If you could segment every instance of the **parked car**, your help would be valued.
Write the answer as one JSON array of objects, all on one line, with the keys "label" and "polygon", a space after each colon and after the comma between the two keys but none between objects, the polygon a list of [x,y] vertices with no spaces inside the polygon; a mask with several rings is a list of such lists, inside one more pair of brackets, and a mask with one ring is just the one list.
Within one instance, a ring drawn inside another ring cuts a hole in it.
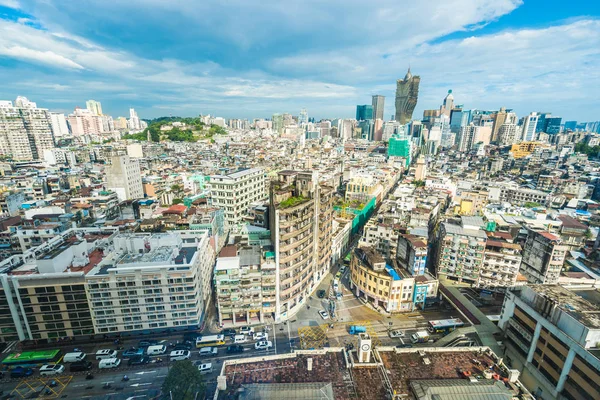
[{"label": "parked car", "polygon": [[258,350],[266,350],[272,347],[273,345],[271,341],[260,341],[255,344],[255,349]]},{"label": "parked car", "polygon": [[158,341],[156,340],[143,340],[138,343],[138,347],[142,347],[143,348],[151,346],[158,344]]},{"label": "parked car", "polygon": [[150,357],[146,355],[139,355],[141,356],[137,356],[131,357],[128,361],[128,365],[131,366],[148,364],[150,360]]},{"label": "parked car", "polygon": [[[218,353],[218,348],[216,347],[205,347],[200,349],[199,354],[202,357],[207,357],[216,356]],[[231,346],[229,347],[233,347],[235,346]],[[243,352],[243,348],[242,346],[242,350]]]},{"label": "parked car", "polygon": [[117,358],[112,358],[108,359],[104,359],[100,360],[98,368],[101,369],[110,369],[119,367],[121,363],[121,359]]},{"label": "parked car", "polygon": [[240,334],[247,335],[252,335],[254,332],[254,328],[252,327],[241,327],[240,330]]},{"label": "parked car", "polygon": [[344,265],[340,268],[339,272],[341,272],[342,276],[346,270],[347,267]]},{"label": "parked car", "polygon": [[190,359],[192,353],[188,350],[175,350],[170,353],[169,358],[170,356],[170,361],[179,361],[186,360]]},{"label": "parked car", "polygon": [[327,311],[323,310],[319,310],[319,314],[324,320],[329,319],[329,315]]},{"label": "parked car", "polygon": [[336,279],[340,279],[342,275],[342,272],[340,271],[338,271],[335,276]]},{"label": "parked car", "polygon": [[76,362],[70,363],[70,372],[81,372],[90,370],[93,366],[92,362],[88,361],[80,361]]},{"label": "parked car", "polygon": [[117,354],[117,350],[107,349],[101,349],[103,350],[98,350],[95,355],[96,359],[99,360],[114,358],[116,358]]},{"label": "parked car", "polygon": [[257,332],[253,335],[253,339],[256,341],[268,340],[268,333],[264,332]]},{"label": "parked car", "polygon": [[389,331],[389,333],[388,333],[390,338],[401,338],[405,336],[404,332],[400,330],[392,330],[394,331]]},{"label": "parked car", "polygon": [[322,290],[318,290],[317,294],[318,298],[324,298],[326,295],[326,290],[320,289]]},{"label": "parked car", "polygon": [[10,374],[11,378],[21,378],[30,376],[33,374],[33,370],[30,368],[18,367],[11,369]]},{"label": "parked car", "polygon": [[177,343],[173,348],[173,350],[191,350],[193,346],[189,343]]},{"label": "parked car", "polygon": [[198,368],[201,374],[206,374],[212,372],[212,363],[204,363],[198,366]]},{"label": "parked car", "polygon": [[64,365],[58,364],[47,364],[41,366],[39,372],[40,370],[40,375],[46,376],[47,375],[55,375],[63,373],[65,369]]},{"label": "parked car", "polygon": [[226,352],[229,354],[233,354],[240,353],[244,352],[244,347],[240,345],[232,345],[227,347]]},{"label": "parked car", "polygon": [[183,335],[183,338],[184,342],[190,342],[195,343],[197,338],[201,335],[195,332],[188,332]]},{"label": "parked car", "polygon": [[125,358],[130,358],[135,356],[139,356],[144,354],[144,349],[142,348],[135,348],[133,347],[129,349],[124,351],[123,350],[122,357]]},{"label": "parked car", "polygon": [[221,331],[221,335],[222,334],[226,336],[233,336],[237,333],[235,329],[231,328],[226,328]]}]

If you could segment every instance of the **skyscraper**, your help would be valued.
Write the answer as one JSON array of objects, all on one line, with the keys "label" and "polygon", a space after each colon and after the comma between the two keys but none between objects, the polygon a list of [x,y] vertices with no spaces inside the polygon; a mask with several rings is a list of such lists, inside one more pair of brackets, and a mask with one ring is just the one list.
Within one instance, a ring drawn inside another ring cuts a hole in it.
[{"label": "skyscraper", "polygon": [[52,132],[53,132],[55,138],[57,138],[69,135],[69,132],[64,113],[59,113],[51,112],[50,115]]},{"label": "skyscraper", "polygon": [[448,94],[447,95],[444,99],[443,103],[441,107],[441,114],[445,114],[446,116],[450,117],[451,112],[454,108],[454,98],[452,94],[452,90],[448,90]]},{"label": "skyscraper", "polygon": [[539,116],[536,112],[532,112],[529,116],[524,117],[522,129],[522,141],[532,141],[536,140],[536,128]]},{"label": "skyscraper", "polygon": [[298,124],[300,125],[304,123],[308,123],[308,114],[306,109],[302,109],[300,112],[300,114],[298,120]]},{"label": "skyscraper", "polygon": [[356,120],[358,121],[369,120],[373,119],[373,106],[371,105],[357,105],[356,110]]},{"label": "skyscraper", "polygon": [[130,108],[130,118],[128,122],[129,126],[129,129],[134,130],[140,130],[141,128],[140,121],[138,116],[136,112],[133,108]]},{"label": "skyscraper", "polygon": [[397,80],[397,84],[395,104],[395,119],[403,125],[411,121],[412,115],[417,103],[420,80],[420,76],[412,76],[409,68],[403,80]]},{"label": "skyscraper", "polygon": [[378,119],[384,120],[384,112],[385,96],[379,95],[374,95],[373,94],[372,99],[373,119],[377,120]]},{"label": "skyscraper", "polygon": [[93,100],[89,100],[87,101],[86,102],[86,108],[94,115],[95,115],[99,116],[103,114],[102,111],[102,107],[100,102]]},{"label": "skyscraper", "polygon": [[136,199],[141,199],[144,195],[141,177],[141,172],[138,160],[132,159],[126,155],[121,156],[113,156],[111,165],[105,169],[106,177],[106,184],[107,188],[117,193],[120,201]]}]

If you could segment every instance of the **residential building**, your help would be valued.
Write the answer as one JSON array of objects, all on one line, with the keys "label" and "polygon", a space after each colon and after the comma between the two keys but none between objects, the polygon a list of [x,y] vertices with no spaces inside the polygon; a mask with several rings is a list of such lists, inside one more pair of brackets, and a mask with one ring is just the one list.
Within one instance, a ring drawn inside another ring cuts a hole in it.
[{"label": "residential building", "polygon": [[396,254],[398,265],[406,270],[413,276],[424,275],[426,271],[428,248],[426,238],[410,234],[399,234],[397,240],[398,244]]},{"label": "residential building", "polygon": [[317,172],[280,171],[278,175],[278,182],[273,182],[270,192],[269,216],[272,241],[276,257],[276,266],[278,274],[278,295],[275,313],[275,321],[287,320],[298,311],[326,275],[330,268],[333,236],[333,188],[319,184]]},{"label": "residential building", "polygon": [[415,180],[418,181],[423,181],[426,179],[427,175],[427,163],[424,156],[420,155],[417,160],[416,164],[415,175]]},{"label": "residential building", "polygon": [[104,129],[101,117],[92,113],[90,110],[76,107],[73,113],[67,117],[67,121],[70,127],[71,132],[73,136],[98,135],[104,132]]},{"label": "residential building", "polygon": [[517,159],[525,157],[535,152],[537,148],[544,147],[550,147],[545,144],[540,142],[530,141],[525,141],[517,144],[513,144],[510,151],[512,154],[513,158]]},{"label": "residential building", "polygon": [[439,236],[436,243],[437,249],[437,259],[436,270],[438,278],[443,275],[448,279],[475,284],[479,281],[480,271],[483,262],[487,236],[484,231],[470,227],[466,228],[460,225],[445,222],[440,225]]},{"label": "residential building", "polygon": [[568,251],[569,251],[569,246],[563,244],[559,236],[553,234],[547,231],[537,231],[532,229],[528,229],[527,239],[524,245],[522,258],[521,273],[527,278],[530,283],[539,284],[553,284],[557,283]]},{"label": "residential building", "polygon": [[67,124],[66,118],[63,113],[50,112],[50,117],[51,129],[55,139],[58,138],[69,136],[70,134]]},{"label": "residential building", "polygon": [[389,139],[388,154],[389,157],[401,157],[405,159],[405,165],[407,168],[410,164],[412,159],[412,142],[410,138],[405,136],[394,135]]},{"label": "residential building", "polygon": [[138,131],[142,129],[142,125],[137,113],[133,108],[130,108],[130,117],[128,121],[128,127],[129,129],[134,131]]},{"label": "residential building", "polygon": [[485,247],[485,251],[483,261],[481,267],[477,286],[485,288],[506,287],[511,287],[516,285],[518,275],[521,264],[521,247],[519,244],[488,238]]},{"label": "residential building", "polygon": [[380,223],[376,218],[371,218],[363,228],[363,234],[359,242],[359,246],[372,248],[386,260],[394,260],[396,257],[396,253],[398,245],[398,226]]},{"label": "residential building", "polygon": [[272,127],[273,131],[279,134],[283,134],[284,124],[283,115],[277,113],[272,115]]},{"label": "residential building", "polygon": [[599,353],[600,323],[597,316],[600,312],[600,304],[598,290],[592,287],[579,286],[575,288],[568,288],[557,285],[530,285],[512,289],[507,292],[498,326],[504,331],[506,348],[504,360],[510,367],[521,371],[520,381],[539,399],[593,400],[600,398],[600,362]]},{"label": "residential building", "polygon": [[589,230],[587,225],[572,217],[567,215],[559,215],[558,218],[562,223],[560,230],[560,236],[563,244],[567,246],[572,250],[578,250],[584,246],[587,239]]},{"label": "residential building", "polygon": [[403,80],[397,80],[396,96],[395,103],[395,118],[399,123],[403,125],[411,121],[413,112],[416,106],[418,98],[418,93],[420,81],[420,77],[412,75],[409,68]]},{"label": "residential building", "polygon": [[138,161],[125,155],[123,156],[112,156],[111,163],[106,169],[106,184],[107,188],[117,193],[120,201],[138,199],[140,199],[144,197],[140,167]]},{"label": "residential building", "polygon": [[229,229],[239,230],[241,226],[244,222],[243,218],[252,203],[266,200],[265,181],[266,178],[264,170],[260,168],[254,168],[250,169],[243,169],[233,173],[225,175],[214,175],[209,178],[209,184],[212,202],[212,205],[223,209],[225,222]]},{"label": "residential building", "polygon": [[215,257],[207,232],[201,231],[179,231],[159,234],[122,234],[114,237],[102,259],[85,276],[86,286],[95,332],[101,334],[121,332],[139,332],[158,329],[198,329],[203,322],[205,309],[211,294],[212,275]]},{"label": "residential building", "polygon": [[372,111],[373,109],[372,119],[376,120],[380,120],[385,121],[384,114],[385,96],[379,95],[373,95],[372,98]]},{"label": "residential building", "polygon": [[499,126],[498,137],[497,141],[500,146],[507,146],[511,145],[515,143],[520,139],[520,135],[518,130],[518,126],[515,124],[505,124]]},{"label": "residential building", "polygon": [[97,101],[93,100],[89,100],[87,101],[86,102],[86,108],[94,115],[99,116],[103,115],[101,103]]}]

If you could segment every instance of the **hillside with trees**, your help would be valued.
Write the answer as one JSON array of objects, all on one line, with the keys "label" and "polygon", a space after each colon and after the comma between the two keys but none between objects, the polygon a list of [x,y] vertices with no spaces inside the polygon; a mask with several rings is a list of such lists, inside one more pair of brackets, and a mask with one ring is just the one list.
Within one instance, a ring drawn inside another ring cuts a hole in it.
[{"label": "hillside with trees", "polygon": [[[158,142],[166,140],[178,142],[195,142],[199,140],[211,139],[216,135],[223,135],[227,134],[225,129],[217,125],[212,125],[208,126],[198,118],[166,117],[162,117],[148,121],[148,126],[144,131],[135,134],[125,135],[123,138],[127,140],[135,140],[146,141],[148,138],[148,133],[150,133],[150,140],[154,142]],[[173,122],[178,122],[184,124],[183,126],[172,126]],[[170,130],[160,130],[164,126],[171,126]]]}]

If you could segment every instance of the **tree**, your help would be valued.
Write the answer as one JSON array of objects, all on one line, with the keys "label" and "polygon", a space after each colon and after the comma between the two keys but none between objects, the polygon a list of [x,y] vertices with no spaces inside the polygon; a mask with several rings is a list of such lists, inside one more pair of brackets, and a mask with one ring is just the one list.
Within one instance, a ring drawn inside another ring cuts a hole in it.
[{"label": "tree", "polygon": [[183,199],[179,198],[175,198],[172,203],[172,205],[175,205],[183,203]]},{"label": "tree", "polygon": [[190,360],[185,360],[174,363],[164,381],[162,387],[162,391],[164,398],[169,399],[187,400],[204,398],[205,388],[202,375],[196,366],[194,366]]},{"label": "tree", "polygon": [[421,180],[416,180],[414,181],[413,182],[413,183],[417,188],[422,187],[426,186],[425,185],[425,182]]},{"label": "tree", "polygon": [[540,207],[542,204],[535,202],[526,202],[524,205],[525,208],[531,208]]}]

